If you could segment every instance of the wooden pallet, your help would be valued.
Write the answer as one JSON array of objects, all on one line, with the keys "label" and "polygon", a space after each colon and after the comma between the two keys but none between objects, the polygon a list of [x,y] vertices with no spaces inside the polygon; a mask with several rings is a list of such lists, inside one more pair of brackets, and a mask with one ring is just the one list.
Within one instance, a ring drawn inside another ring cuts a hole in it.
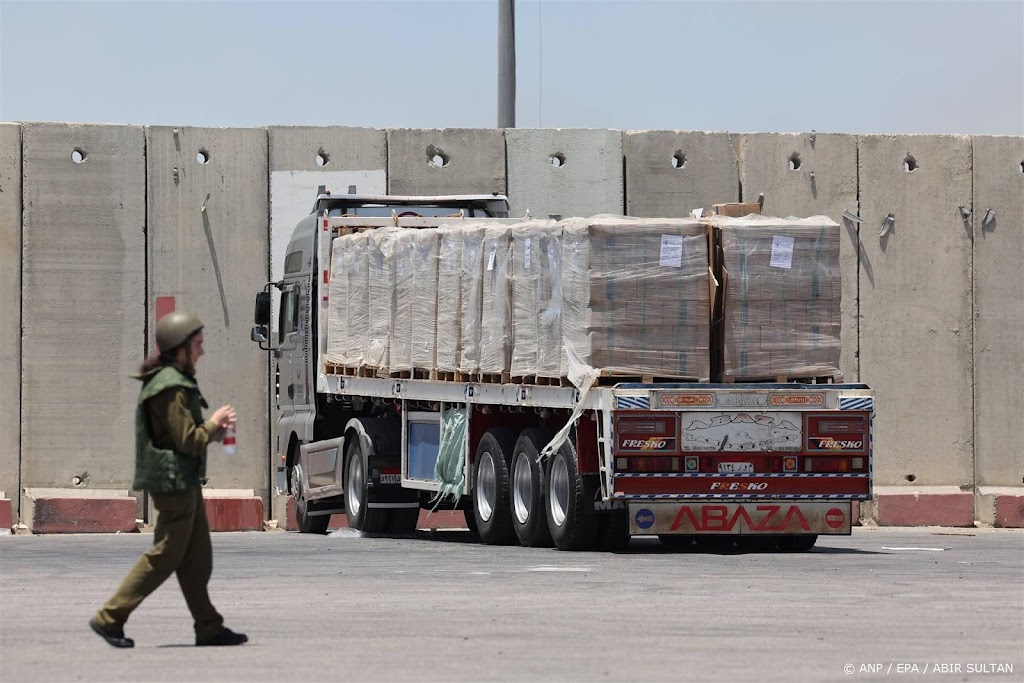
[{"label": "wooden pallet", "polygon": [[675,377],[655,375],[639,375],[619,374],[602,370],[602,374],[598,377],[597,386],[609,386],[621,383],[639,383],[648,384],[671,383],[698,383],[702,381],[698,379],[690,377]]},{"label": "wooden pallet", "polygon": [[458,373],[454,371],[435,371],[435,379],[442,381],[446,381],[453,382],[457,381],[456,377]]},{"label": "wooden pallet", "polygon": [[811,384],[835,384],[842,383],[843,379],[842,375],[830,375],[806,377],[793,377],[786,375],[764,376],[764,375],[745,377],[747,376],[724,375],[723,382],[728,384],[743,383],[769,383],[788,384],[792,383]]},{"label": "wooden pallet", "polygon": [[514,384],[545,386],[571,386],[571,382],[566,377],[552,377],[536,375],[524,375],[522,376],[513,376],[509,377],[509,381]]}]

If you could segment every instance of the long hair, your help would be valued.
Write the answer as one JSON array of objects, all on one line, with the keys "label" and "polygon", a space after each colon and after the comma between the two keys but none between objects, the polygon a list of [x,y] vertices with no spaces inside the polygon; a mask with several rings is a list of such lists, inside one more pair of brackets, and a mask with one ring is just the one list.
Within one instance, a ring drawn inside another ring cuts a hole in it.
[{"label": "long hair", "polygon": [[156,369],[164,367],[173,364],[171,359],[157,351],[156,351],[145,359],[140,366],[138,373],[140,375],[145,375]]}]

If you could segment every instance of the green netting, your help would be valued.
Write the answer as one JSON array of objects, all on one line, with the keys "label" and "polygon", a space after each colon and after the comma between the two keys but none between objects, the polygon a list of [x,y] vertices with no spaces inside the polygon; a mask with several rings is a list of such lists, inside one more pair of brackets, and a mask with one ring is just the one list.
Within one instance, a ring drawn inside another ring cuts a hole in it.
[{"label": "green netting", "polygon": [[435,466],[435,479],[442,485],[432,503],[434,511],[443,500],[450,499],[455,505],[464,492],[465,484],[465,457],[467,437],[467,422],[465,408],[453,408],[445,411],[442,417],[441,434],[438,457]]}]

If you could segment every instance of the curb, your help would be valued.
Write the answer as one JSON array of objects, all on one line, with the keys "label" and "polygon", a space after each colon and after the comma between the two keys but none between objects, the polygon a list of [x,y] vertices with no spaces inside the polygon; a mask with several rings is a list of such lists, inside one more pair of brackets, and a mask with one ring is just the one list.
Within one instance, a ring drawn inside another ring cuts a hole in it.
[{"label": "curb", "polygon": [[909,527],[922,526],[973,527],[975,523],[975,497],[973,493],[961,491],[958,487],[875,487],[874,499],[861,505],[861,515],[865,518],[873,518],[879,526],[900,526]]},{"label": "curb", "polygon": [[32,534],[86,533],[124,533],[136,531],[136,499],[125,495],[111,497],[85,497],[25,496],[30,516],[28,527]]},{"label": "curb", "polygon": [[[424,530],[445,529],[467,529],[464,513],[460,510],[440,510],[432,513],[428,510],[421,510],[417,527]],[[290,531],[298,529],[294,509],[294,499],[288,495],[287,504],[287,516],[283,528]],[[329,530],[348,528],[346,514],[333,514],[328,526]]]}]

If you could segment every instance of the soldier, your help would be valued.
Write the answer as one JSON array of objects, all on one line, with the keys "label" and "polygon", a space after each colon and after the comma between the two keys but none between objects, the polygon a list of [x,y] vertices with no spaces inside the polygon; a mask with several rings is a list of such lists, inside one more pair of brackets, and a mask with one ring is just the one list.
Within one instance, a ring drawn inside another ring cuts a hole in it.
[{"label": "soldier", "polygon": [[215,410],[208,421],[202,419],[202,409],[207,407],[194,378],[196,364],[203,354],[203,324],[195,315],[175,311],[163,317],[155,327],[158,352],[145,360],[136,377],[143,382],[136,413],[136,466],[132,489],[148,491],[158,513],[153,546],[141,556],[114,594],[89,621],[90,627],[113,647],[131,648],[135,641],[125,636],[123,628],[133,610],[174,572],[195,622],[196,645],[237,645],[247,642],[247,637],[223,626],[223,619],[210,601],[207,589],[212,570],[212,547],[202,493],[205,476],[208,442],[222,439],[223,429],[236,424],[236,412],[230,404]]}]

